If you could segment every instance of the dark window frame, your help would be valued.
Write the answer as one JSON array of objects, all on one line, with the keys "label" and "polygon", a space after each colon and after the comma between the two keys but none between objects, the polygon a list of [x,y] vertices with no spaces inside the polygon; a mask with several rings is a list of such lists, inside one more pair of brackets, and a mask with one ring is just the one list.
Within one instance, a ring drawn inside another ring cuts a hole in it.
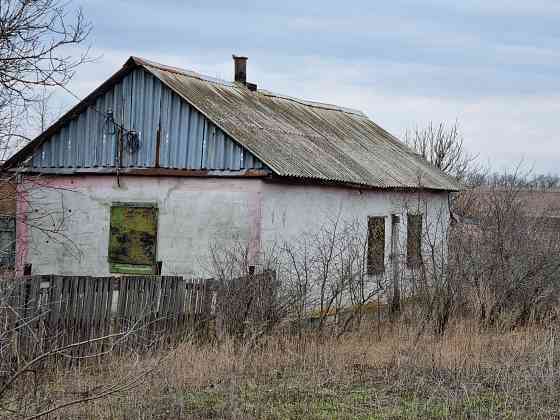
[{"label": "dark window frame", "polygon": [[368,216],[367,259],[367,275],[383,274],[385,271],[385,256],[386,228],[385,224],[386,220],[386,216]]},{"label": "dark window frame", "polygon": [[16,217],[13,215],[4,215],[0,217],[0,247],[1,245],[0,254],[0,268],[12,269],[15,267],[16,251],[16,241],[17,237],[16,232]]},{"label": "dark window frame", "polygon": [[423,214],[419,213],[409,213],[407,216],[407,268],[416,268],[421,266],[423,261],[422,254],[423,217]]}]

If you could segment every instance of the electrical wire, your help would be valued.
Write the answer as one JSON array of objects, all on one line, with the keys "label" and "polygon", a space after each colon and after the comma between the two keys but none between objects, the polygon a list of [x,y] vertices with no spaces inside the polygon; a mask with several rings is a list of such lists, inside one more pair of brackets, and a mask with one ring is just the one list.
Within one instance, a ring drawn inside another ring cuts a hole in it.
[{"label": "electrical wire", "polygon": [[[90,107],[96,112],[103,116],[105,121],[104,124],[104,129],[110,117],[110,123],[119,129],[110,135],[117,135],[117,146],[116,166],[116,176],[117,186],[120,187],[120,168],[122,164],[122,149],[126,148],[129,153],[135,153],[140,147],[140,143],[137,132],[132,129],[128,129],[119,124],[115,121],[113,111],[109,112],[103,112],[99,110],[93,105],[87,105]],[[58,85],[64,90],[81,103],[85,100],[81,98],[64,85]],[[125,138],[126,140],[126,144],[124,144]]]}]

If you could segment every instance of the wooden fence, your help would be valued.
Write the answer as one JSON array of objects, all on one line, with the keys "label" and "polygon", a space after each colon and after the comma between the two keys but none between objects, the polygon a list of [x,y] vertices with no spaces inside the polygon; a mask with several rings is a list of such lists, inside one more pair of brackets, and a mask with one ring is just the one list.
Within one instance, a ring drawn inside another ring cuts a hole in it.
[{"label": "wooden fence", "polygon": [[[186,280],[182,277],[168,276],[107,277],[67,276],[30,276],[10,281],[10,287],[5,287],[3,300],[11,308],[5,320],[10,337],[3,338],[10,343],[10,355],[23,356],[27,359],[46,352],[65,348],[62,354],[73,359],[92,354],[134,349],[148,349],[164,341],[171,341],[204,331],[215,314],[216,302],[216,287],[212,280]],[[100,337],[109,337],[102,340],[96,340]],[[86,344],[74,345],[81,342]]]}]

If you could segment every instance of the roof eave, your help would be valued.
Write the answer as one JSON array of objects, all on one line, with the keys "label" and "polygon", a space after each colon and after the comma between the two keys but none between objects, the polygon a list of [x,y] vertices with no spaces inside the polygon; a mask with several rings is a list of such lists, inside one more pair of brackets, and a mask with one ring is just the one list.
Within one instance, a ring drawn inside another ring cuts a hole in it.
[{"label": "roof eave", "polygon": [[287,175],[277,175],[275,174],[268,177],[266,181],[275,182],[284,182],[292,184],[309,185],[314,185],[333,186],[358,189],[385,191],[412,191],[416,192],[419,191],[449,193],[458,192],[462,190],[458,185],[454,187],[444,188],[431,187],[420,185],[377,185],[332,179],[325,179],[321,178]]}]

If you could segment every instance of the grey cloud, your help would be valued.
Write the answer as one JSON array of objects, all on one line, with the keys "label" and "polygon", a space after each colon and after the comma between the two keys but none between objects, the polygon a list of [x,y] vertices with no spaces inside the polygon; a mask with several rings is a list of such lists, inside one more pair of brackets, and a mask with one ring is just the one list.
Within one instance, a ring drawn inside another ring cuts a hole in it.
[{"label": "grey cloud", "polygon": [[[103,61],[83,69],[72,84],[84,94],[119,67],[129,55],[135,54],[204,72],[214,76],[231,78],[231,52],[249,54],[249,74],[260,86],[288,94],[364,109],[377,121],[399,135],[407,128],[431,120],[460,120],[472,148],[484,150],[486,157],[499,161],[513,161],[521,157],[538,160],[543,168],[550,168],[560,161],[560,147],[553,141],[560,89],[560,2],[539,0],[530,1],[478,0],[455,2],[444,0],[374,2],[363,0],[351,2],[285,0],[281,2],[259,1],[120,1],[92,0],[84,3],[85,11],[95,25],[92,41],[94,52],[105,53]],[[527,138],[534,138],[540,148],[532,150],[527,145]],[[511,151],[510,156],[500,151]]]}]

